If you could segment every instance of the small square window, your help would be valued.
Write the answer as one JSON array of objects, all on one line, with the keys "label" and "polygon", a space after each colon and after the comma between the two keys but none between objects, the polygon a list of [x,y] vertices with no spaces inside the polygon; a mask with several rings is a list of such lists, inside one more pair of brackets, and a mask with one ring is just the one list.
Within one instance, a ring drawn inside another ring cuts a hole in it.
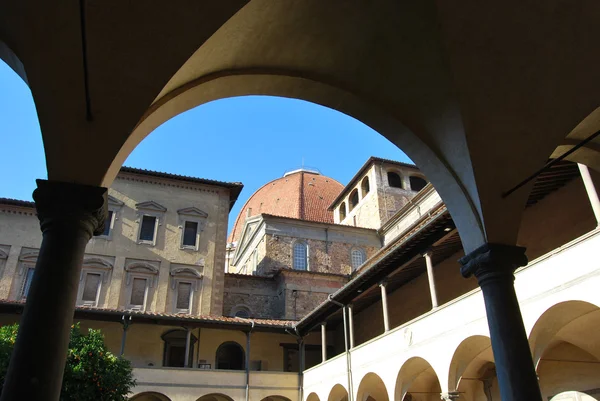
[{"label": "small square window", "polygon": [[34,272],[34,268],[27,268],[25,272],[25,274],[22,288],[21,295],[22,298],[26,298],[28,294],[33,276]]},{"label": "small square window", "polygon": [[82,294],[82,301],[86,304],[91,304],[96,305],[99,290],[101,281],[102,275],[98,273],[87,273],[85,277],[83,293]]},{"label": "small square window", "polygon": [[136,309],[144,309],[145,305],[145,301],[147,288],[147,279],[143,278],[133,278],[132,289],[131,293],[130,306]]},{"label": "small square window", "polygon": [[192,290],[192,284],[188,282],[179,282],[177,286],[177,292],[176,309],[179,311],[186,311],[189,313],[190,309]]},{"label": "small square window", "polygon": [[108,237],[109,237],[111,230],[112,221],[113,215],[113,211],[108,211],[108,215],[106,220],[105,222],[104,231],[102,235]]},{"label": "small square window", "polygon": [[139,239],[140,241],[149,242],[154,242],[155,231],[157,219],[155,216],[143,215],[140,230]]},{"label": "small square window", "polygon": [[197,247],[196,246],[198,227],[198,222],[186,221],[184,225],[183,240],[183,246]]}]

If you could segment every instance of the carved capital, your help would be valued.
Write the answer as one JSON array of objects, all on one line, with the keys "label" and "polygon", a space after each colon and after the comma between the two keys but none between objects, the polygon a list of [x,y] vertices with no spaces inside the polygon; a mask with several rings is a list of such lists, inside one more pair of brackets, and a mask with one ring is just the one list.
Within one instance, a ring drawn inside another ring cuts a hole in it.
[{"label": "carved capital", "polygon": [[450,401],[458,400],[460,395],[458,391],[451,391],[453,392],[441,393],[441,400]]},{"label": "carved capital", "polygon": [[513,273],[518,267],[526,265],[528,261],[525,252],[525,248],[516,246],[500,244],[486,243],[469,254],[461,258],[459,261],[462,265],[461,270],[461,274],[465,277],[469,277],[474,274],[481,286],[482,281],[495,278],[509,276],[514,278]]},{"label": "carved capital", "polygon": [[84,229],[90,236],[103,234],[104,224],[108,214],[107,209],[107,188],[97,187],[63,182],[43,180],[37,180],[37,188],[33,193],[33,195],[42,232],[55,228],[77,228]]}]

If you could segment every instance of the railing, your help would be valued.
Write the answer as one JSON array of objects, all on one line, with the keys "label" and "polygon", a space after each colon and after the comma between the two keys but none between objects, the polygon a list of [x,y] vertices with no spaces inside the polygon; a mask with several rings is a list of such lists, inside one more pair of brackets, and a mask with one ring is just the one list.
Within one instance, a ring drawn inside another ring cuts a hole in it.
[{"label": "railing", "polygon": [[[419,356],[429,360],[444,360],[436,365],[443,372],[436,372],[441,380],[448,375],[449,364],[455,349],[465,339],[474,335],[489,335],[482,292],[476,289],[350,350],[355,391],[364,375],[370,371],[378,373],[379,369],[395,370],[394,375],[398,373],[402,363],[412,356]],[[572,300],[580,300],[600,304],[600,295],[597,289],[600,285],[600,262],[597,255],[600,244],[600,231],[595,230],[533,261],[516,272],[515,286],[528,334],[542,313],[557,303]],[[328,397],[323,391],[337,383],[347,383],[345,360],[344,354],[304,371],[304,395],[315,392],[321,397]],[[383,377],[390,374],[382,372]]]}]

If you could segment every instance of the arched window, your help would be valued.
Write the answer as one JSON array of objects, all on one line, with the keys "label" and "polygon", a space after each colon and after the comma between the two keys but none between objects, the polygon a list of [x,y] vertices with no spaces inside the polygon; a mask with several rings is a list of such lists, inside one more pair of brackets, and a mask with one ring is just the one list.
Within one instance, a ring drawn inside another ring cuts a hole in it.
[{"label": "arched window", "polygon": [[370,186],[369,179],[370,178],[366,177],[362,180],[361,186],[363,198],[370,190]]},{"label": "arched window", "polygon": [[216,354],[216,369],[243,370],[245,369],[245,358],[244,349],[236,342],[230,341],[221,344],[218,348]]},{"label": "arched window", "polygon": [[250,308],[244,305],[235,305],[231,310],[231,316],[236,317],[245,318],[249,318],[251,317],[251,313]]},{"label": "arched window", "polygon": [[409,179],[412,192],[413,191],[419,191],[424,188],[427,184],[426,180],[420,177],[414,176],[409,177]]},{"label": "arched window", "polygon": [[296,241],[293,246],[293,269],[298,270],[308,270],[308,246],[305,242],[301,241]]},{"label": "arched window", "polygon": [[344,220],[346,217],[346,206],[345,202],[342,202],[339,208],[339,218],[340,222]]},{"label": "arched window", "polygon": [[349,200],[349,206],[350,211],[354,209],[357,204],[359,203],[359,196],[358,191],[359,190],[355,189],[350,193]]},{"label": "arched window", "polygon": [[351,251],[351,262],[353,271],[357,269],[364,263],[366,259],[366,255],[363,249],[356,248]]},{"label": "arched window", "polygon": [[388,179],[388,183],[390,187],[401,188],[403,188],[402,181],[402,180],[399,174],[394,172],[388,172],[387,175]]},{"label": "arched window", "polygon": [[[163,366],[168,367],[185,367],[185,360],[186,338],[187,334],[186,330],[176,329],[167,332],[161,336],[162,340],[164,341]],[[188,359],[188,367],[192,366],[194,345],[197,340],[193,334],[191,337]]]}]

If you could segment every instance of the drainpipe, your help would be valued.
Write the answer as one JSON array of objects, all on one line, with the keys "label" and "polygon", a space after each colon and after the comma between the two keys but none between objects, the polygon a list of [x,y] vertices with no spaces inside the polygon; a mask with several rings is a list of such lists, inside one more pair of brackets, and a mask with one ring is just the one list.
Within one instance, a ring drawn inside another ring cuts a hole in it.
[{"label": "drainpipe", "polygon": [[120,356],[124,355],[127,331],[131,323],[132,318],[129,315],[127,320],[124,314],[122,317],[123,332],[122,337]]},{"label": "drainpipe", "polygon": [[351,358],[348,345],[347,314],[347,307],[343,304],[337,301],[333,300],[331,293],[327,299],[332,303],[342,308],[343,316],[344,340],[345,346],[346,360],[347,370],[348,392],[348,401],[353,401],[352,371],[351,368]]},{"label": "drainpipe", "polygon": [[299,347],[299,361],[298,382],[298,400],[303,401],[303,372],[305,369],[305,346],[304,339],[298,331],[297,327],[294,328],[295,333],[290,332],[288,329],[284,329],[286,333],[296,337],[297,342]]},{"label": "drainpipe", "polygon": [[245,396],[246,401],[249,401],[250,379],[250,337],[255,325],[255,321],[252,321],[250,330],[246,333],[246,367],[245,365],[246,371],[246,391]]}]

